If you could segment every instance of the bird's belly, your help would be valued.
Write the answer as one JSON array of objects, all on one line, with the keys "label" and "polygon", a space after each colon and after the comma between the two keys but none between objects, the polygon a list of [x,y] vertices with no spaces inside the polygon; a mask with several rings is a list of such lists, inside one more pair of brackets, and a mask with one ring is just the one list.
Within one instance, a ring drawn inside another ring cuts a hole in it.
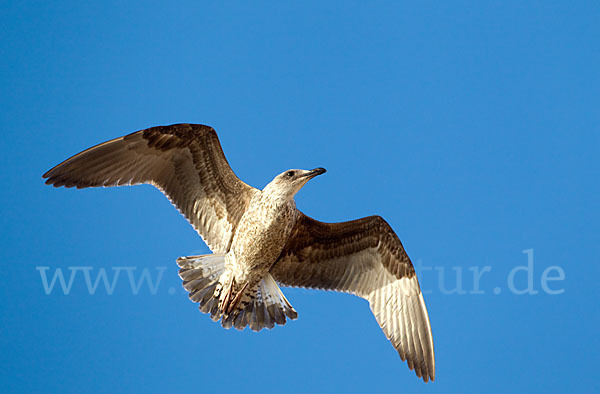
[{"label": "bird's belly", "polygon": [[242,220],[234,238],[231,251],[233,255],[232,267],[237,281],[245,281],[247,276],[257,276],[262,277],[271,267],[279,256],[290,234],[293,223],[287,216],[282,217],[278,216],[270,217],[263,216],[258,219],[250,220]]}]

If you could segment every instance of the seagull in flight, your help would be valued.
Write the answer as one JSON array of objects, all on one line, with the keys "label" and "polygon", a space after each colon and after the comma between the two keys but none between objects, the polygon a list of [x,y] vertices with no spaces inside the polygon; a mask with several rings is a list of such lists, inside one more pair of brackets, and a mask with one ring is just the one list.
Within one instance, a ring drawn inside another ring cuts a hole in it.
[{"label": "seagull in flight", "polygon": [[192,225],[214,254],[178,257],[179,273],[191,301],[199,303],[199,309],[226,328],[234,327],[241,330],[248,326],[255,331],[285,324],[286,318],[297,319],[297,313],[278,286],[332,290],[353,294],[366,299],[380,327],[408,367],[426,382],[435,378],[434,344],[428,315],[415,270],[400,240],[387,222],[377,215],[340,223],[324,223],[308,217],[296,208],[294,196],[310,180],[326,172],[324,168],[287,170],[277,176],[262,190],[249,186],[237,177],[228,164],[215,131],[212,127],[198,124],[175,124],[149,128],[94,146],[62,162],[42,175],[48,185],[80,188],[151,184],[161,190]]}]

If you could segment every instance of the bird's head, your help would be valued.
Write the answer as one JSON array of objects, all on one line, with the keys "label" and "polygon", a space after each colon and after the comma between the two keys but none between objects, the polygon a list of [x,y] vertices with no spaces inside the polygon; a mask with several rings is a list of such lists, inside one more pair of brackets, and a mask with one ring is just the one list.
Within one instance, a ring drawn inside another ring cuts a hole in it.
[{"label": "bird's head", "polygon": [[264,191],[274,196],[291,200],[300,189],[311,179],[326,172],[325,168],[316,168],[311,170],[291,169],[283,172],[275,177],[263,190]]}]

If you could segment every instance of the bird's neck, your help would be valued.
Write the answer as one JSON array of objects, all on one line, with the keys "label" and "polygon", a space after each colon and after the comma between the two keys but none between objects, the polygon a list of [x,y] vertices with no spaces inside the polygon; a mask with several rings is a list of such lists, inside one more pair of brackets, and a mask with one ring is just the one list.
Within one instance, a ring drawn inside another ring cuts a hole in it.
[{"label": "bird's neck", "polygon": [[271,183],[266,186],[262,191],[261,195],[262,199],[271,201],[271,202],[279,204],[284,204],[294,201],[295,191],[293,190],[283,189]]},{"label": "bird's neck", "polygon": [[260,198],[263,202],[274,207],[279,207],[287,205],[295,205],[294,196],[283,193],[266,189],[262,191]]}]

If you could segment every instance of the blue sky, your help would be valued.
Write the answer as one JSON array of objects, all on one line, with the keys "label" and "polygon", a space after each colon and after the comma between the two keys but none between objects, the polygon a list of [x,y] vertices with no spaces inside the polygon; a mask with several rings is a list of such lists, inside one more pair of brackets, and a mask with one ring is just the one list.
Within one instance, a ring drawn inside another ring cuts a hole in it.
[{"label": "blue sky", "polygon": [[[225,6],[198,2],[79,2],[17,1],[4,3],[0,15],[0,123],[4,137],[0,149],[2,274],[0,278],[0,383],[7,392],[230,392],[438,392],[443,393],[599,391],[598,366],[599,175],[600,7],[592,2],[375,2],[229,3]],[[166,199],[152,187],[70,190],[45,187],[40,175],[64,159],[92,145],[146,127],[180,122],[205,123],[216,128],[231,166],[246,183],[262,188],[276,174],[288,168],[327,167],[327,174],[311,182],[296,198],[299,209],[323,221],[342,221],[373,214],[383,215],[397,232],[420,272],[436,346],[436,382],[425,385],[403,364],[378,327],[365,301],[349,295],[294,289],[284,290],[300,319],[262,333],[226,331],[197,310],[180,287],[175,260],[180,255],[208,253],[206,246]],[[74,282],[66,295],[57,281],[48,295],[42,279],[59,271]],[[94,281],[103,269],[111,281],[119,270],[112,292],[101,283],[91,296],[84,273]],[[137,284],[144,269],[157,287]],[[530,279],[535,294],[515,294],[527,288]],[[477,288],[472,276],[482,272]]]}]

